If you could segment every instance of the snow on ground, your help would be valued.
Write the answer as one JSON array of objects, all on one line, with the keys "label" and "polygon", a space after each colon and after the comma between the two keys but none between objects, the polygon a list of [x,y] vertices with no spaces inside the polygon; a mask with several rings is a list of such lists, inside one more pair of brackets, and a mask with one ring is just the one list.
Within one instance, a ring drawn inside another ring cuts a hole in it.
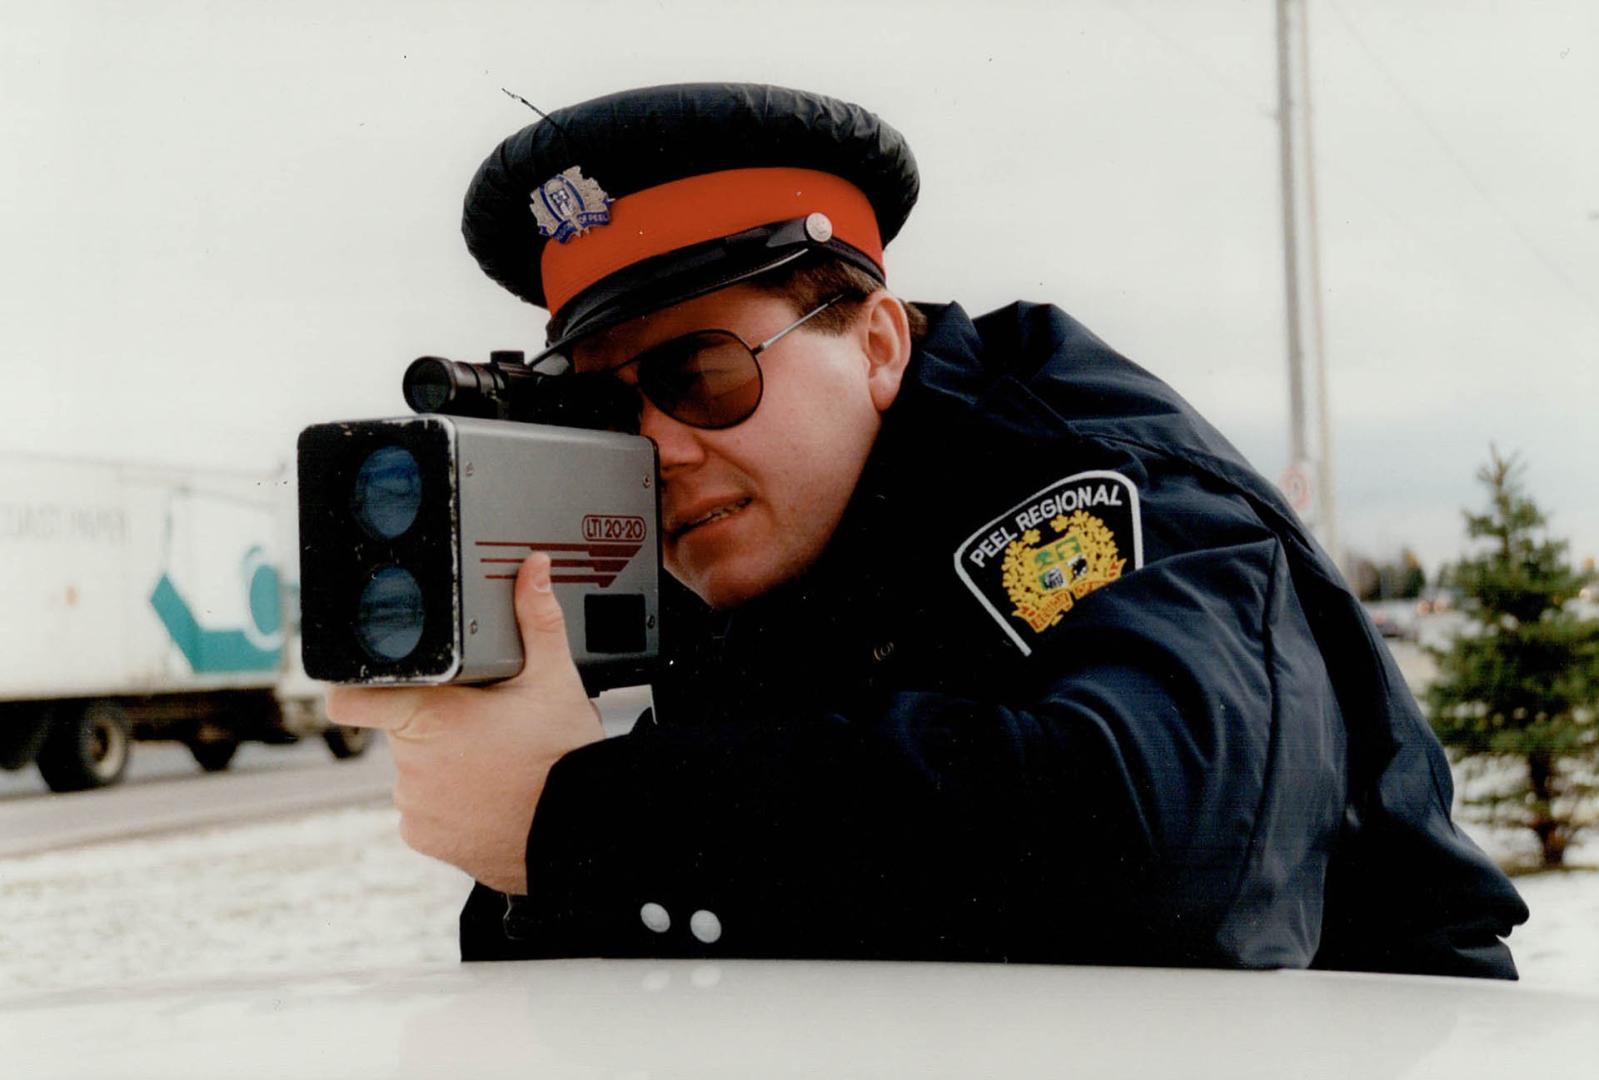
[{"label": "snow on ground", "polygon": [[[103,844],[0,861],[0,999],[44,990],[127,984],[170,978],[330,973],[453,961],[456,957],[455,917],[470,884],[464,875],[407,850],[398,839],[396,812],[389,808],[352,808],[289,820]],[[1512,945],[1526,984],[1599,990],[1599,870],[1518,877],[1517,884],[1534,912],[1531,921],[1513,935]],[[1574,852],[1576,863],[1599,864],[1599,843]]]},{"label": "snow on ground", "polygon": [[0,998],[34,990],[125,984],[151,978],[349,971],[457,959],[455,918],[471,883],[464,874],[409,851],[398,839],[398,814],[390,808],[348,808],[288,820],[101,844],[0,861]]},{"label": "snow on ground", "polygon": [[[1521,874],[1512,879],[1530,909],[1529,919],[1508,939],[1523,980],[1540,985],[1599,990],[1599,839],[1573,846],[1567,853],[1568,870]],[[1537,844],[1529,830],[1467,825],[1466,829],[1501,866],[1528,866],[1536,861]]]},{"label": "snow on ground", "polygon": [[1523,876],[1514,879],[1532,913],[1528,923],[1515,931],[1509,940],[1524,982],[1542,986],[1599,990],[1599,870],[1587,869]]}]

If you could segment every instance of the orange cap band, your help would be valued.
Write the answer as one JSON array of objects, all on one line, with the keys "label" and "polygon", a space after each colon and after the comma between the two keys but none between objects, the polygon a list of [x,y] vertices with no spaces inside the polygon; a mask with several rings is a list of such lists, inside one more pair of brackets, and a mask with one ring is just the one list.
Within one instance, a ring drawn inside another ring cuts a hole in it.
[{"label": "orange cap band", "polygon": [[800,168],[748,168],[701,174],[646,189],[612,201],[609,221],[565,243],[546,242],[540,262],[547,309],[554,315],[572,298],[607,276],[644,259],[767,224],[822,212],[831,220],[834,236],[867,255],[882,269],[883,255],[876,215],[866,195],[852,184],[830,173]]}]

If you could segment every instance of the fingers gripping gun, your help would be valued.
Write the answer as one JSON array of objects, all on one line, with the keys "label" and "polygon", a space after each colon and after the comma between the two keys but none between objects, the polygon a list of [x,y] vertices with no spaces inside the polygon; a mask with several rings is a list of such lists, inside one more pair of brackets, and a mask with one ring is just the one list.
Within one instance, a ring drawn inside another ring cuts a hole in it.
[{"label": "fingers gripping gun", "polygon": [[302,431],[298,444],[303,658],[307,674],[326,681],[369,684],[475,682],[510,677],[522,668],[522,650],[512,602],[512,586],[519,563],[532,551],[548,551],[574,659],[589,691],[644,681],[659,650],[659,549],[657,464],[654,445],[645,438],[596,429],[604,419],[562,398],[558,372],[534,371],[517,352],[495,352],[489,364],[475,365],[424,356],[411,364],[404,377],[405,396],[417,416],[317,424]]}]

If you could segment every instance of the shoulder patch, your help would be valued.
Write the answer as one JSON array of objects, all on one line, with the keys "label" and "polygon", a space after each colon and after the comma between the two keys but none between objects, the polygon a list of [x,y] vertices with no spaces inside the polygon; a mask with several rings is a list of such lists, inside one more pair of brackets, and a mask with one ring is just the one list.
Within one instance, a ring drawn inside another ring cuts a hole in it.
[{"label": "shoulder patch", "polygon": [[954,559],[956,573],[1025,655],[1031,655],[1029,642],[1059,623],[1079,599],[1143,565],[1141,523],[1137,488],[1125,475],[1112,471],[1086,471],[1055,482],[983,525],[957,549]]}]

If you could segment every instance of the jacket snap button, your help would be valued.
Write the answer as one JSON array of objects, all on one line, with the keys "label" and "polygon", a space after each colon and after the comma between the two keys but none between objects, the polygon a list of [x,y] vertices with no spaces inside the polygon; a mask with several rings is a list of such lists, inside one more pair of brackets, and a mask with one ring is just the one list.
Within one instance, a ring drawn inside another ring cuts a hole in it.
[{"label": "jacket snap button", "polygon": [[886,660],[894,653],[894,641],[890,640],[873,647],[872,652],[872,656],[874,660],[880,663]]},{"label": "jacket snap button", "polygon": [[722,933],[722,927],[719,919],[713,912],[701,909],[694,912],[690,921],[690,930],[694,937],[704,944],[712,944],[719,940]]},{"label": "jacket snap button", "polygon": [[670,915],[662,905],[652,902],[643,904],[639,913],[644,926],[657,934],[666,932],[670,928],[671,922]]}]

